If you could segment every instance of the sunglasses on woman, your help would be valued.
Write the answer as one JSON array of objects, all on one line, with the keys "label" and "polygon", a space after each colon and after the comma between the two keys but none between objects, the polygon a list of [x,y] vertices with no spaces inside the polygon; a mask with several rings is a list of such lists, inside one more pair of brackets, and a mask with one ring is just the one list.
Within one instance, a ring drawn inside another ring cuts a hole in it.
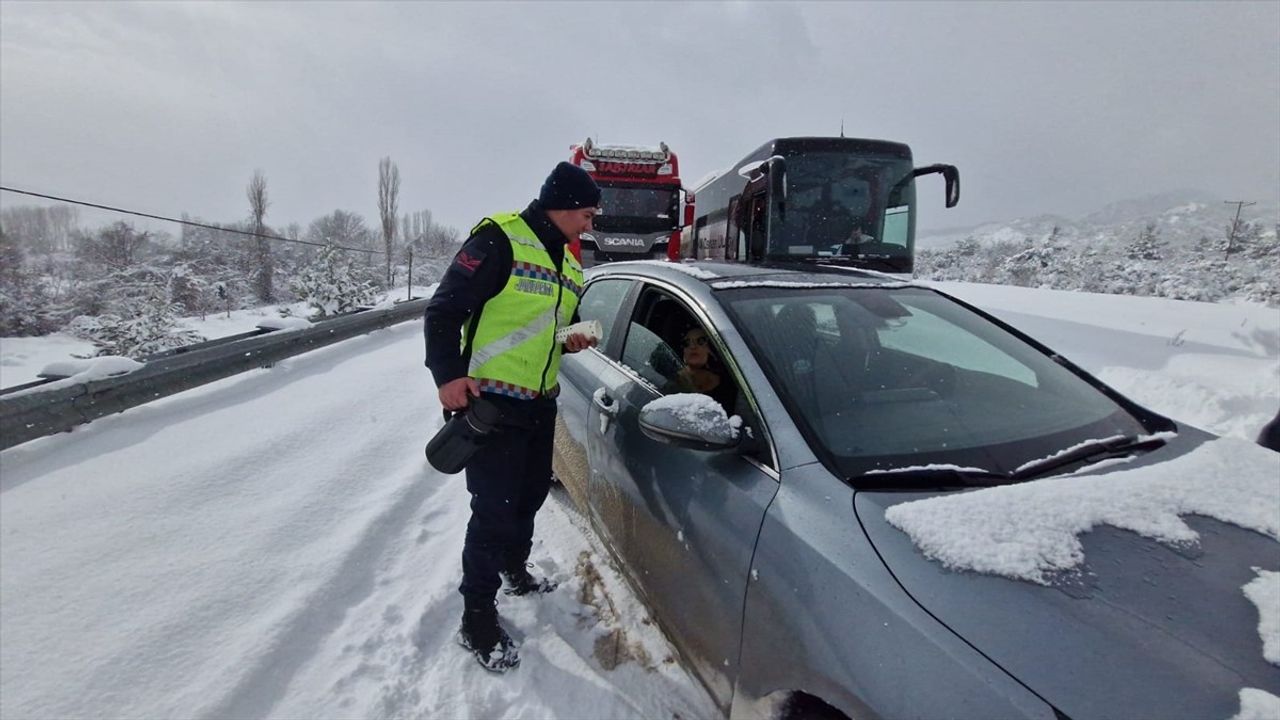
[{"label": "sunglasses on woman", "polygon": [[692,338],[685,338],[682,342],[682,347],[687,348],[694,345],[702,347],[706,347],[709,343],[709,339],[705,336],[699,336]]}]

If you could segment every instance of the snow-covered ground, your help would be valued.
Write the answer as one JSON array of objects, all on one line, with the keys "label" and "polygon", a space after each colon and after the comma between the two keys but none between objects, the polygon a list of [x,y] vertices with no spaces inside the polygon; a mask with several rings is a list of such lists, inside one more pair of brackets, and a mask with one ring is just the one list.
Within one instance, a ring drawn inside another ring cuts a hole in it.
[{"label": "snow-covered ground", "polygon": [[[539,516],[534,555],[542,571],[563,582],[556,592],[539,600],[502,598],[500,610],[523,647],[523,666],[505,677],[490,676],[453,643],[461,602],[456,590],[468,500],[462,478],[441,476],[426,465],[421,447],[440,422],[440,410],[422,361],[421,324],[405,323],[100,420],[69,434],[43,438],[0,454],[0,717],[562,717],[701,718],[718,714],[697,683],[670,660],[671,650],[572,513],[551,501]],[[1213,431],[1250,438],[1280,404],[1280,312],[1261,308],[943,283],[942,288],[991,311],[1041,339],[1154,409]],[[246,326],[226,324],[224,335],[250,328],[262,317],[245,318]]]}]

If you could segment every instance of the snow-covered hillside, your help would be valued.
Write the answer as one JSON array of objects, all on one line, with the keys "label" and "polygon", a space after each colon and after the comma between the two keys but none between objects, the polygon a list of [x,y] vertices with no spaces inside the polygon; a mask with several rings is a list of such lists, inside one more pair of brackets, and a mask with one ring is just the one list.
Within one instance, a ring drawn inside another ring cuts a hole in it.
[{"label": "snow-covered hillside", "polygon": [[[1103,248],[1123,245],[1131,242],[1148,223],[1153,224],[1159,236],[1173,247],[1190,247],[1204,237],[1214,241],[1221,239],[1235,216],[1236,206],[1204,192],[1184,190],[1119,201],[1080,218],[1071,218],[1051,214],[991,222],[975,226],[922,231],[917,238],[917,248],[921,250],[939,250],[948,248],[965,239],[972,239],[982,246],[1003,242],[1043,241],[1057,228],[1062,242],[1070,244],[1087,243]],[[1274,235],[1276,223],[1280,223],[1280,201],[1273,199],[1258,199],[1256,204],[1242,208],[1240,219],[1258,225],[1264,234]]]},{"label": "snow-covered hillside", "polygon": [[950,231],[921,239],[915,265],[916,277],[936,280],[989,283],[1027,287],[1206,301],[1244,300],[1280,307],[1280,238],[1276,238],[1280,210],[1274,202],[1248,207],[1236,224],[1233,205],[1176,194],[1119,203],[1075,222],[1051,215]]}]

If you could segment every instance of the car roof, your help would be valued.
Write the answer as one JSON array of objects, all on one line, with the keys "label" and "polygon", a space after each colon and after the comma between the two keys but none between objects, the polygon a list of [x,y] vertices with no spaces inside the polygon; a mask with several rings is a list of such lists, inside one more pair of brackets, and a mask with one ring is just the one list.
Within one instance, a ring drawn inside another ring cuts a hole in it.
[{"label": "car roof", "polygon": [[753,264],[708,260],[686,260],[679,262],[660,260],[613,262],[591,268],[593,277],[615,274],[639,274],[685,284],[692,282],[712,286],[724,281],[735,281],[732,286],[740,288],[742,283],[767,285],[772,282],[792,284],[828,284],[842,281],[860,285],[900,287],[907,280],[890,275],[856,268],[808,263],[781,263]]}]

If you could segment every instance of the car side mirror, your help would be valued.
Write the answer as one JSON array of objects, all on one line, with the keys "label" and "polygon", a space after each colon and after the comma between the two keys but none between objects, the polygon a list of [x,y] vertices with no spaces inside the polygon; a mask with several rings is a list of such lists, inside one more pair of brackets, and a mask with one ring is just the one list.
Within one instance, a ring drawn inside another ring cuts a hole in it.
[{"label": "car side mirror", "polygon": [[646,404],[640,411],[639,424],[642,432],[648,437],[659,442],[683,448],[706,451],[722,451],[737,448],[741,441],[741,434],[732,422],[721,405],[709,396],[693,393],[682,393],[663,397]]}]

